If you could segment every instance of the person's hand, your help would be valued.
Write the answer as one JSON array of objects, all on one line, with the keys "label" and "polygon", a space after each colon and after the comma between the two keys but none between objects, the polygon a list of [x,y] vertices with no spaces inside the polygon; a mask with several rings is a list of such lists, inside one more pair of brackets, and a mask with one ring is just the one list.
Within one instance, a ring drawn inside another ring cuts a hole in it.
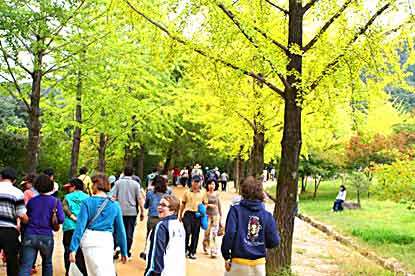
[{"label": "person's hand", "polygon": [[231,264],[230,260],[226,260],[225,263],[225,269],[228,273],[229,272],[231,268]]},{"label": "person's hand", "polygon": [[144,219],[144,214],[142,213],[140,213],[140,221],[143,221]]},{"label": "person's hand", "polygon": [[122,256],[121,259],[122,264],[126,264],[127,260],[127,256]]},{"label": "person's hand", "polygon": [[69,255],[69,260],[71,263],[75,263],[76,261],[76,252],[71,252]]},{"label": "person's hand", "polygon": [[181,220],[183,220],[181,216],[179,216],[179,222],[183,223],[181,222],[184,222]]}]

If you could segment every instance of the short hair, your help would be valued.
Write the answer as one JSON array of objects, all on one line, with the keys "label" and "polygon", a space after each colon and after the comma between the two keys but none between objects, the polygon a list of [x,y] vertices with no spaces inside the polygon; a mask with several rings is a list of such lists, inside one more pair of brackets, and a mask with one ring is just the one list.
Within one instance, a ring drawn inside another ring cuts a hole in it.
[{"label": "short hair", "polygon": [[84,189],[84,184],[82,180],[78,178],[75,178],[70,180],[70,183],[73,184],[76,190],[83,191]]},{"label": "short hair", "polygon": [[95,185],[97,190],[107,192],[109,192],[111,187],[107,176],[105,174],[101,173],[98,173],[91,178],[93,185]]},{"label": "short hair", "polygon": [[175,214],[177,214],[180,206],[180,201],[176,196],[172,195],[166,195],[162,198],[165,199],[168,203],[169,201],[169,209],[170,211],[174,211]]},{"label": "short hair", "polygon": [[164,177],[157,175],[156,175],[153,180],[154,192],[163,193],[165,193],[167,190],[167,186],[166,179]]},{"label": "short hair", "polygon": [[344,189],[342,190],[346,190],[346,187],[343,185],[342,185],[339,187]]},{"label": "short hair", "polygon": [[134,172],[133,168],[130,166],[126,166],[124,169],[124,175],[127,176],[132,176]]},{"label": "short hair", "polygon": [[40,193],[44,194],[52,191],[54,187],[54,183],[50,178],[49,176],[45,174],[41,174],[35,178],[34,184],[34,188]]},{"label": "short hair", "polygon": [[25,183],[29,183],[33,184],[36,177],[36,174],[32,173],[28,173],[30,174],[25,175],[23,179],[23,180]]},{"label": "short hair", "polygon": [[261,181],[256,180],[253,176],[248,176],[243,182],[241,186],[241,195],[244,199],[253,200],[264,200],[265,197],[263,189],[263,185]]},{"label": "short hair", "polygon": [[16,180],[17,176],[17,173],[15,169],[10,167],[5,167],[0,173],[2,179],[7,179],[12,181],[12,182]]},{"label": "short hair", "polygon": [[209,186],[212,182],[215,186],[214,188],[215,192],[217,190],[219,185],[217,183],[214,179],[211,179],[207,180],[205,189],[208,190],[208,184]]},{"label": "short hair", "polygon": [[80,175],[85,174],[88,172],[88,168],[84,166],[79,169],[79,174],[82,174]]},{"label": "short hair", "polygon": [[54,175],[54,172],[52,168],[48,168],[44,170],[43,173],[48,176],[50,177]]}]

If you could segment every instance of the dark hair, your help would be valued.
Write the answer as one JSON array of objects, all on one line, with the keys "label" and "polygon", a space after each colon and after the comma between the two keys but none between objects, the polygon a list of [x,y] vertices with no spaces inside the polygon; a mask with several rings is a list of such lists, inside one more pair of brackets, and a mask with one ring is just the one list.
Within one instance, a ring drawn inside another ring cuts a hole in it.
[{"label": "dark hair", "polygon": [[50,177],[54,175],[54,172],[52,168],[48,168],[44,170],[43,173],[48,176]]},{"label": "dark hair", "polygon": [[243,182],[240,189],[241,193],[241,195],[244,199],[253,200],[264,200],[265,196],[264,195],[263,186],[261,181],[257,181],[253,176],[248,176]]},{"label": "dark hair", "polygon": [[44,194],[52,191],[54,187],[54,183],[50,178],[49,176],[45,174],[41,174],[35,178],[34,185],[35,189],[40,193]]},{"label": "dark hair", "polygon": [[127,176],[132,176],[134,172],[133,168],[130,166],[126,166],[124,169],[124,175]]},{"label": "dark hair", "polygon": [[95,185],[97,190],[107,192],[111,191],[110,190],[110,184],[106,175],[102,173],[98,173],[91,178],[93,185]]},{"label": "dark hair", "polygon": [[15,169],[10,167],[5,167],[0,173],[2,179],[7,179],[12,181],[12,182],[16,180],[17,176],[17,173]]},{"label": "dark hair", "polygon": [[32,173],[28,173],[30,174],[25,175],[23,179],[24,182],[33,184],[36,177],[36,174]]},{"label": "dark hair", "polygon": [[218,190],[219,185],[218,184],[214,179],[209,179],[211,180],[207,180],[205,189],[208,190],[208,185],[212,183],[214,183],[215,187],[214,188],[215,191]]},{"label": "dark hair", "polygon": [[342,185],[339,187],[344,189],[342,190],[345,191],[346,189],[347,188],[343,185]]},{"label": "dark hair", "polygon": [[85,167],[81,167],[79,170],[79,174],[82,174],[80,175],[85,174],[88,172],[88,168],[84,166]]},{"label": "dark hair", "polygon": [[71,179],[70,182],[72,184],[73,184],[76,190],[83,191],[84,189],[84,185],[83,181],[77,178],[73,178],[75,179]]},{"label": "dark hair", "polygon": [[156,175],[153,180],[154,192],[163,193],[165,193],[167,190],[167,184],[165,178],[161,176],[157,175]]},{"label": "dark hair", "polygon": [[162,198],[169,202],[169,210],[174,211],[175,214],[177,214],[179,209],[180,204],[180,200],[175,196],[173,195],[166,195]]}]

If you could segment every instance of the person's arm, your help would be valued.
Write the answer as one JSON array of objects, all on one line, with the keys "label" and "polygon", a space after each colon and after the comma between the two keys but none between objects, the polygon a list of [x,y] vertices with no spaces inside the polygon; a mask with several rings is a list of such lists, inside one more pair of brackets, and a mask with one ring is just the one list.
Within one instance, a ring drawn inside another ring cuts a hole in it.
[{"label": "person's arm", "polygon": [[59,224],[63,224],[65,216],[64,213],[61,201],[58,198],[57,200],[57,215]]},{"label": "person's arm", "polygon": [[118,244],[120,247],[122,256],[128,256],[127,245],[127,239],[125,229],[123,222],[122,216],[121,209],[118,203],[116,203],[117,211],[116,210],[117,214],[115,220],[115,226],[118,238]]},{"label": "person's arm", "polygon": [[80,242],[86,227],[89,216],[87,207],[86,202],[86,200],[85,200],[81,202],[81,207],[80,212],[77,218],[76,228],[75,228],[70,245],[70,252],[76,253],[80,245]]},{"label": "person's arm", "polygon": [[273,248],[279,245],[281,240],[277,230],[277,227],[274,219],[271,213],[267,213],[267,218],[268,222],[266,226],[267,227],[265,235],[265,238],[266,248]]},{"label": "person's arm", "polygon": [[183,217],[183,211],[184,211],[187,199],[187,191],[185,191],[183,198],[181,201],[179,212],[179,220],[182,221]]},{"label": "person's arm", "polygon": [[221,202],[218,196],[218,211],[220,218],[219,224],[221,225],[222,223],[221,224],[222,216],[222,209]]},{"label": "person's arm", "polygon": [[[62,206],[64,213],[67,217],[73,220],[74,219],[72,219],[73,215],[69,208],[68,202],[67,201],[65,197],[62,203]],[[74,221],[76,221],[75,219]],[[76,220],[76,217],[75,218]]]},{"label": "person's arm", "polygon": [[151,195],[150,191],[148,192],[147,192],[144,205],[144,208],[147,209],[150,207],[150,193]]},{"label": "person's arm", "polygon": [[150,239],[150,249],[148,253],[148,259],[146,271],[146,275],[160,275],[164,269],[164,257],[166,250],[169,238],[169,232],[166,224],[162,223],[158,223],[155,227],[151,234]]},{"label": "person's arm", "polygon": [[235,207],[231,206],[226,220],[225,231],[222,241],[221,250],[222,255],[225,260],[226,261],[231,259],[232,255],[231,251],[233,247],[234,241],[236,236],[237,228],[237,217]]},{"label": "person's arm", "polygon": [[[18,198],[16,202],[16,214],[22,223],[26,224],[29,222],[29,218],[26,213],[28,212],[24,203],[24,196],[22,192],[21,197],[22,198]],[[28,203],[29,205],[30,203],[30,199]]]}]

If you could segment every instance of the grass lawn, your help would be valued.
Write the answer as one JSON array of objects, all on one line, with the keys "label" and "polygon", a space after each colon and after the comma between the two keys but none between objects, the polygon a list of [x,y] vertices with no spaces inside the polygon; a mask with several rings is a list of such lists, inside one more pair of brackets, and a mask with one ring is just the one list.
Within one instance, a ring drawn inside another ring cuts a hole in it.
[{"label": "grass lawn", "polygon": [[[388,201],[383,201],[372,198],[368,199],[365,193],[362,198],[362,208],[359,210],[346,210],[342,212],[333,213],[331,210],[334,200],[337,194],[340,183],[333,181],[322,182],[316,199],[312,199],[312,193],[313,187],[311,182],[309,185],[308,192],[300,197],[299,211],[304,213],[334,227],[336,231],[342,234],[353,237],[362,245],[374,251],[381,256],[395,258],[401,262],[407,271],[411,272],[415,272],[415,211],[407,210],[406,205]],[[347,200],[357,202],[356,193],[352,187],[347,187]]]}]

